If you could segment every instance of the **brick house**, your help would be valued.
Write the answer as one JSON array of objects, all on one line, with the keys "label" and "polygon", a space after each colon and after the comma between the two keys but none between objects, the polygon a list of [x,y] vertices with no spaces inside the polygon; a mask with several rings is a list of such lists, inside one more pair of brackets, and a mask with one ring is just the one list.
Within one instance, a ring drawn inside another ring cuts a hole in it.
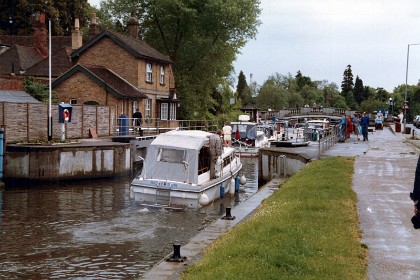
[{"label": "brick house", "polygon": [[101,30],[96,23],[94,16],[91,22],[89,35],[91,39],[85,44],[71,53],[70,57],[74,66],[52,82],[53,89],[58,95],[61,102],[73,104],[104,105],[116,107],[118,114],[123,114],[131,117],[138,107],[144,118],[168,120],[176,120],[176,111],[178,103],[176,96],[172,61],[165,55],[159,52],[137,37],[138,31],[138,24],[133,16],[127,25],[130,36],[126,36],[109,30]]}]

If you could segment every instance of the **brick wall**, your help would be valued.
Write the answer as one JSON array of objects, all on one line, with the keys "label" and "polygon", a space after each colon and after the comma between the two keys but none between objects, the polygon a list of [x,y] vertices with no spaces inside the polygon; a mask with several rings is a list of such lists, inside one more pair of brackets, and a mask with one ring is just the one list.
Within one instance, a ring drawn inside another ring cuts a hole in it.
[{"label": "brick wall", "polygon": [[116,105],[117,101],[111,94],[107,93],[105,89],[97,84],[91,79],[82,73],[81,72],[77,72],[69,78],[64,81],[54,88],[54,91],[58,93],[59,102],[70,103],[70,99],[76,99],[78,104],[82,104],[89,101],[95,101],[99,103],[99,105],[109,106]]},{"label": "brick wall", "polygon": [[[48,138],[48,104],[16,103],[0,102],[0,125],[5,131],[6,142],[10,143],[36,141],[46,141]],[[113,106],[96,106],[74,105],[72,110],[72,122],[65,124],[66,130],[65,139],[74,139],[89,138],[89,129],[92,128],[96,129],[98,137],[103,137],[112,136],[115,129],[113,126],[113,121],[116,117],[116,108]],[[52,105],[53,135],[53,139],[58,140],[61,138],[61,133],[62,125],[58,121],[58,104]]]},{"label": "brick wall", "polygon": [[23,84],[25,77],[17,76],[2,75],[1,77],[0,75],[0,90],[8,90],[23,91]]},{"label": "brick wall", "polygon": [[125,79],[133,85],[138,86],[138,77],[139,73],[137,71],[137,59],[121,47],[108,38],[103,38],[95,44],[86,50],[81,56],[78,61],[79,64],[98,65],[106,67],[110,69]]}]

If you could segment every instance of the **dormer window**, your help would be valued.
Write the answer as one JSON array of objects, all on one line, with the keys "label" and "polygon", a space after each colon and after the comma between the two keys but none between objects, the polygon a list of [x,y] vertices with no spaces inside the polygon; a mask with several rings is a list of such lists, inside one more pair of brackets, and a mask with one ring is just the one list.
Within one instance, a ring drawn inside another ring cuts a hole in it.
[{"label": "dormer window", "polygon": [[162,66],[160,68],[160,84],[163,85],[165,84],[165,68],[166,67]]},{"label": "dormer window", "polygon": [[152,83],[153,81],[152,68],[152,64],[150,63],[146,63],[146,82]]}]

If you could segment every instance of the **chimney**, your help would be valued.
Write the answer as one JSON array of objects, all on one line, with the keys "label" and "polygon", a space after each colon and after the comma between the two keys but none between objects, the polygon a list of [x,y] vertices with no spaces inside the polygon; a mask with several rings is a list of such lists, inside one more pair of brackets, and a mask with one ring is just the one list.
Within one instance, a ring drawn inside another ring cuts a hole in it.
[{"label": "chimney", "polygon": [[135,17],[135,13],[133,12],[132,11],[131,16],[127,24],[127,29],[129,37],[131,37],[137,39],[138,39],[139,28],[139,24],[136,18]]},{"label": "chimney", "polygon": [[82,42],[82,35],[80,31],[79,20],[77,17],[75,20],[74,30],[73,28],[72,33],[72,48],[73,50],[77,49],[81,47],[83,43]]},{"label": "chimney", "polygon": [[89,26],[89,31],[88,36],[89,34],[89,40],[93,38],[97,35],[101,33],[101,28],[99,24],[98,23],[98,18],[96,17],[96,13],[92,13],[91,18],[91,22]]},{"label": "chimney", "polygon": [[34,41],[33,45],[41,55],[44,58],[48,56],[47,37],[47,30],[45,26],[45,13],[41,12],[37,13],[35,22],[34,23]]}]

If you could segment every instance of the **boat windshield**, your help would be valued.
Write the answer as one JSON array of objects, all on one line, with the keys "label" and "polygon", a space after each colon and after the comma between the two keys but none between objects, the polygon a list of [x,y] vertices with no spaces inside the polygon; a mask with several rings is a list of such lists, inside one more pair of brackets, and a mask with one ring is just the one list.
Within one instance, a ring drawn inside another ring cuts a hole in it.
[{"label": "boat windshield", "polygon": [[235,138],[237,138],[236,135],[237,134],[236,131],[238,131],[240,136],[239,138],[242,139],[248,139],[252,140],[256,139],[257,132],[256,129],[256,125],[254,124],[243,124],[239,123],[241,124],[233,124],[232,126],[232,130],[235,134]]},{"label": "boat windshield", "polygon": [[185,151],[181,150],[170,149],[164,148],[160,148],[162,149],[159,149],[158,157],[158,161],[164,162],[175,163],[183,163],[185,160]]}]

